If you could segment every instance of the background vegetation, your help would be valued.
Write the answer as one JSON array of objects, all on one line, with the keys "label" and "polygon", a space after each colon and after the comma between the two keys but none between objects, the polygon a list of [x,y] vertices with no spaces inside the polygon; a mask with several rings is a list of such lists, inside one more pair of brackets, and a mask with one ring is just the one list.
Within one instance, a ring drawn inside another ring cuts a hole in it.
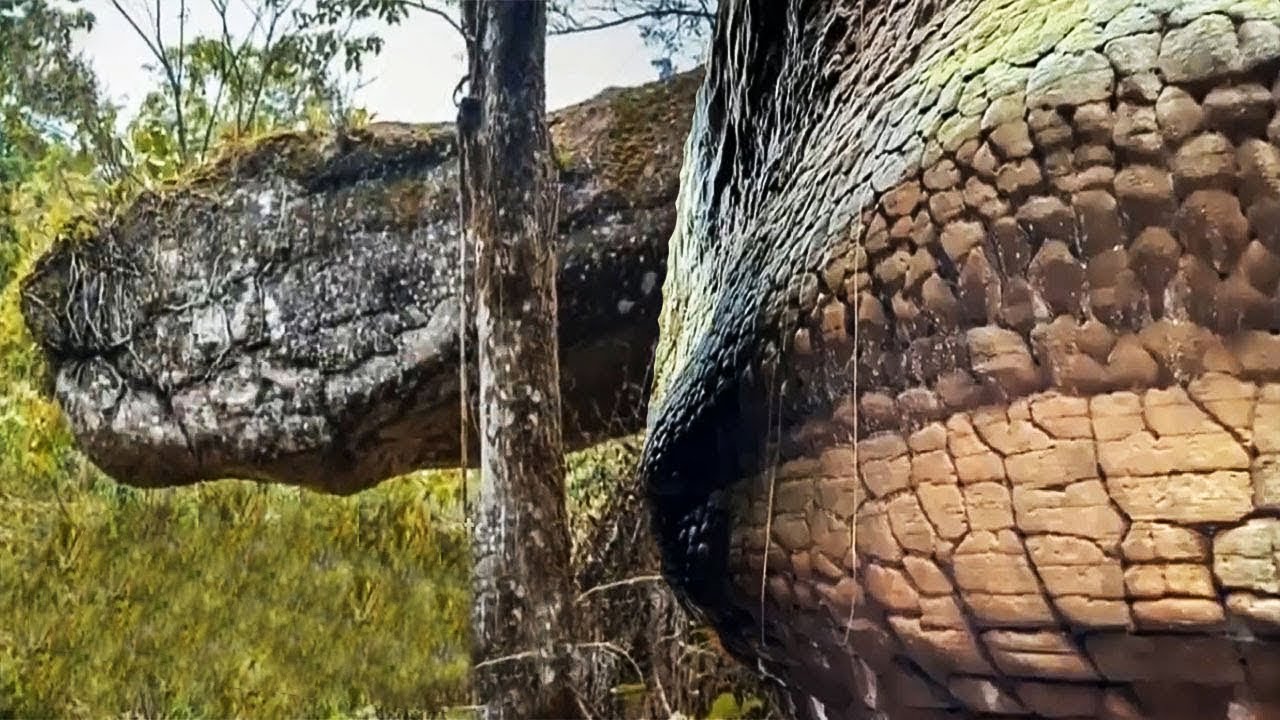
[{"label": "background vegetation", "polygon": [[[396,22],[412,11],[438,12],[438,6],[414,0],[265,0],[261,20],[248,36],[189,37],[172,46],[136,17],[138,38],[153,50],[155,89],[129,118],[102,96],[90,67],[75,50],[75,35],[92,27],[95,18],[73,1],[0,0],[0,717],[310,717],[467,715],[468,546],[457,472],[416,473],[347,499],[233,480],[179,489],[141,490],[115,483],[79,455],[49,391],[49,379],[18,311],[18,282],[57,234],[144,188],[171,180],[227,143],[279,128],[362,122],[363,111],[351,107],[342,84],[380,44],[377,35],[353,35],[354,19]],[[763,712],[750,678],[726,663],[705,631],[692,627],[659,580],[642,509],[629,481],[639,440],[632,438],[571,457],[570,504],[584,615],[583,655],[594,670],[583,696],[603,714],[746,716]],[[570,32],[640,19],[655,46],[668,51],[710,27],[704,0],[615,0],[573,14],[571,2],[558,7],[558,31]]]},{"label": "background vegetation", "polygon": [[[286,125],[326,123],[341,115],[333,69],[349,49],[325,22],[270,38],[191,37],[182,48],[158,46],[155,88],[134,117],[123,120],[102,96],[88,64],[74,50],[74,35],[93,26],[93,16],[80,7],[34,0],[0,0],[0,389],[0,717],[99,717],[131,712],[153,717],[320,716],[413,711],[433,713],[466,702],[467,540],[461,521],[456,474],[415,474],[350,499],[234,481],[170,490],[136,490],[109,480],[78,454],[50,396],[40,360],[18,312],[18,280],[58,233],[84,215],[181,172],[223,141]],[[175,88],[168,81],[179,66],[182,79]]]}]

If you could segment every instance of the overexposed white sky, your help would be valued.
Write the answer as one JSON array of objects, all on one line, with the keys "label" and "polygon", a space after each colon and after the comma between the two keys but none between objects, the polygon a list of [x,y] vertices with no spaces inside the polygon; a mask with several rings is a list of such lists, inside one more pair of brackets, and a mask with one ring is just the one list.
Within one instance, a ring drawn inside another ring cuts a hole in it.
[{"label": "overexposed white sky", "polygon": [[[377,119],[418,122],[453,121],[455,113],[450,94],[464,71],[464,49],[460,38],[442,19],[416,11],[398,25],[376,27],[386,43],[381,54],[366,62],[360,85],[354,95],[354,103],[371,111]],[[587,99],[607,87],[637,85],[657,79],[657,70],[650,64],[656,53],[645,47],[634,24],[599,31],[548,38],[547,77],[548,109],[555,109]],[[82,5],[98,16],[95,30],[78,41],[91,60],[108,96],[124,105],[128,117],[154,82],[143,66],[151,60],[146,46],[108,0],[82,0]],[[188,0],[187,38],[201,34],[218,36],[221,30],[209,0]],[[162,19],[164,30],[172,43],[177,43],[178,0],[162,0],[167,14]],[[147,30],[147,9],[155,7],[154,0],[119,0]],[[233,16],[232,33],[243,33],[250,25],[243,4],[255,0],[233,0],[232,6],[242,10]],[[691,66],[690,60],[676,63],[680,70]]]}]

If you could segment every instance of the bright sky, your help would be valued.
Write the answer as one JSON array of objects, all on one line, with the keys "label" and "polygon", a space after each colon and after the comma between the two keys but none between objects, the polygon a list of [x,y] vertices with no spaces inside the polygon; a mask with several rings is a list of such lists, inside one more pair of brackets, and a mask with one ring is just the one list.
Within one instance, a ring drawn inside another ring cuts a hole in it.
[{"label": "bright sky", "polygon": [[[440,19],[417,11],[399,25],[380,29],[386,45],[379,56],[366,63],[363,82],[355,94],[355,103],[371,110],[378,119],[405,121],[452,121],[455,115],[450,94],[464,70],[463,44],[454,31]],[[656,55],[644,46],[634,24],[594,32],[549,38],[547,53],[548,108],[554,109],[587,99],[607,87],[636,85],[657,79],[657,70],[649,63]],[[152,84],[144,65],[150,58],[147,48],[108,0],[83,0],[83,6],[95,13],[98,21],[94,31],[80,41],[110,97],[126,106],[128,116]],[[188,0],[187,38],[197,34],[217,35],[219,30],[210,0]],[[165,31],[176,44],[178,0],[166,0]],[[121,0],[121,4],[146,25],[146,6],[154,7],[150,0]],[[233,33],[248,27],[247,12],[234,17]],[[689,61],[678,63],[678,69],[687,69]]]}]

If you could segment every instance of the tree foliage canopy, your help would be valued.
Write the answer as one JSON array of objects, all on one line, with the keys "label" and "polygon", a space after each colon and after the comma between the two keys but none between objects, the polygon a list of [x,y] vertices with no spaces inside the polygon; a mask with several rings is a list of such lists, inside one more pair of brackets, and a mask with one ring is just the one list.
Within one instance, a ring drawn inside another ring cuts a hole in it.
[{"label": "tree foliage canopy", "polygon": [[77,151],[108,147],[117,111],[102,99],[96,78],[86,60],[74,50],[75,34],[92,30],[95,17],[77,4],[59,8],[46,0],[0,0],[0,106],[0,184],[20,179],[52,147],[59,144]]}]

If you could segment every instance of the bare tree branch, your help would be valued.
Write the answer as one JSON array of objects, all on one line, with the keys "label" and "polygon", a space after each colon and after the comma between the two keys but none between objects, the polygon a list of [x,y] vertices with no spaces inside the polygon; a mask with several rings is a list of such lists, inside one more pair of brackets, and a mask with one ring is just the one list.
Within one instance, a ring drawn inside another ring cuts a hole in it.
[{"label": "bare tree branch", "polygon": [[[210,106],[199,150],[199,154],[202,159],[206,158],[211,145],[213,128],[215,127],[226,84],[224,80],[219,82],[217,91]],[[219,63],[220,67],[219,72],[225,74],[226,70],[225,59],[220,55]]]},{"label": "bare tree branch", "polygon": [[659,19],[671,17],[681,17],[694,18],[713,21],[715,17],[713,13],[697,10],[675,9],[654,9],[621,16],[611,20],[601,21],[551,29],[548,34],[557,36],[596,31],[647,19]]},{"label": "bare tree branch", "polygon": [[121,4],[118,0],[110,0],[111,4],[126,21],[144,43],[153,56],[159,63],[175,100],[176,118],[176,129],[178,137],[180,156],[184,162],[188,159],[187,150],[186,128],[182,111],[182,87],[172,62],[164,50],[159,4],[161,0],[156,0],[157,10],[154,20],[156,31],[154,41],[140,26],[135,19]]},{"label": "bare tree branch", "polygon": [[230,70],[237,90],[234,94],[236,101],[234,129],[238,133],[242,131],[244,108],[244,93],[245,81],[243,63],[244,55],[253,44],[253,40],[262,26],[265,13],[263,7],[244,2],[245,9],[253,16],[253,21],[244,38],[237,46],[230,32],[228,19],[229,7],[227,0],[210,0],[220,15],[222,38],[225,52],[230,52]]},{"label": "bare tree branch", "polygon": [[[186,41],[185,35],[186,23],[186,0],[179,0],[177,59],[176,73],[178,92],[175,102],[175,110],[177,114],[178,129],[180,144],[186,149],[187,142],[185,125],[182,104],[182,92],[186,67],[185,57]],[[160,36],[159,29],[160,5],[162,0],[156,0],[156,9],[157,43],[163,48],[163,42]]]},{"label": "bare tree branch", "polygon": [[[272,69],[277,58],[277,47],[272,44],[276,36],[276,30],[280,19],[292,6],[291,2],[282,6],[278,6],[273,10],[263,47],[264,56],[260,70],[258,80],[251,99],[247,121],[252,125],[269,74]],[[292,26],[285,33],[292,31]]]},{"label": "bare tree branch", "polygon": [[433,15],[445,21],[465,40],[467,35],[462,26],[451,16],[446,12],[438,8],[431,7],[421,0],[400,0],[403,6],[417,9]]}]

